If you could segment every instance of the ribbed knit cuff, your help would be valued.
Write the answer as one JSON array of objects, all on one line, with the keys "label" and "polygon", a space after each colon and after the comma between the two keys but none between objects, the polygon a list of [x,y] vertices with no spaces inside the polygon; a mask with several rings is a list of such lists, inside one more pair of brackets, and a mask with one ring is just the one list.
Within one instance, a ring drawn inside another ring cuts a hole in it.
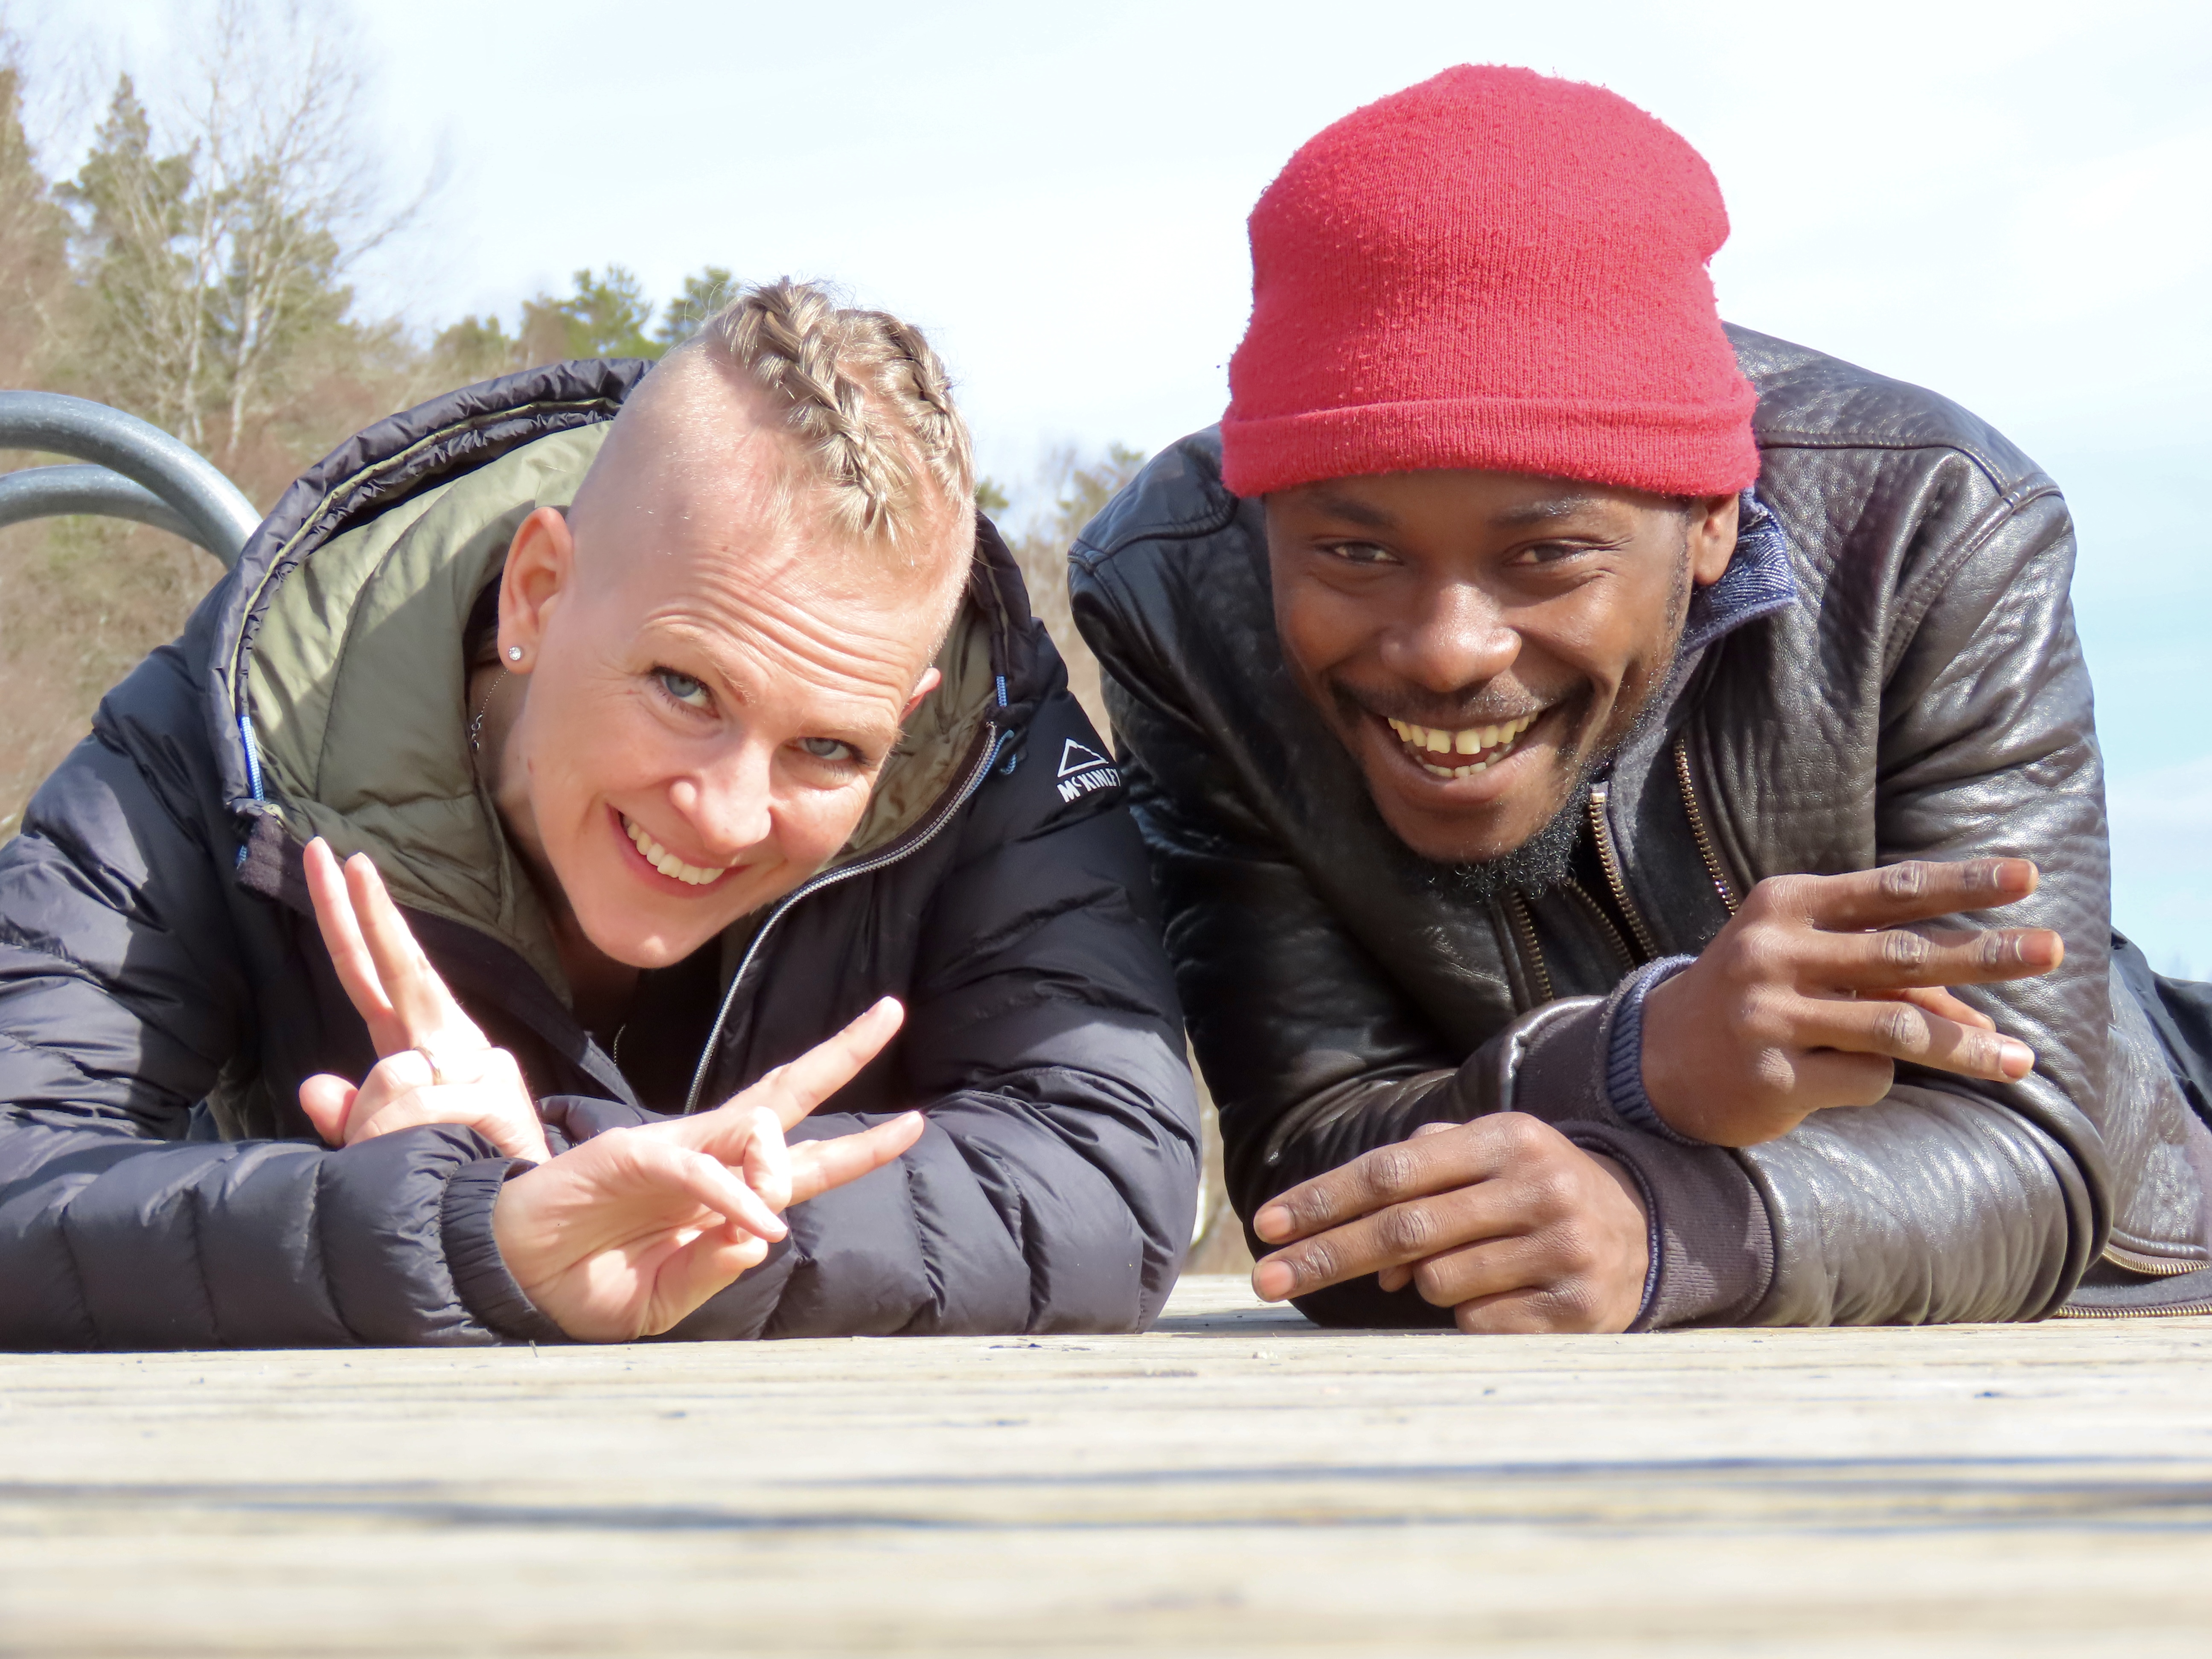
[{"label": "ribbed knit cuff", "polygon": [[1608,1103],[1624,1121],[1680,1146],[1702,1146],[1708,1143],[1678,1133],[1662,1118],[1650,1102],[1643,1080],[1643,1016],[1645,999],[1651,989],[1694,963],[1692,956],[1678,956],[1657,959],[1639,969],[1625,987],[1617,1005],[1607,1064],[1606,1085]]},{"label": "ribbed knit cuff", "polygon": [[441,1231],[448,1269],[462,1302],[483,1325],[505,1340],[566,1345],[573,1340],[531,1301],[501,1256],[493,1229],[491,1212],[505,1181],[538,1166],[525,1159],[495,1158],[477,1160],[459,1167],[447,1181],[442,1209]]}]

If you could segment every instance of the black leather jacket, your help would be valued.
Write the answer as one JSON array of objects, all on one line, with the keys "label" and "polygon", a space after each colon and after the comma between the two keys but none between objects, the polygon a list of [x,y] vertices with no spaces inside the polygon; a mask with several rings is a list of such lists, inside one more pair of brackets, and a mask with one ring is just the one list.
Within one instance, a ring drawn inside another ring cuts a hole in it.
[{"label": "black leather jacket", "polygon": [[[1470,910],[1425,887],[1395,847],[1350,758],[1291,684],[1278,654],[1261,508],[1224,490],[1212,432],[1167,450],[1087,528],[1071,556],[1075,613],[1105,666],[1121,762],[1152,857],[1194,1045],[1220,1108],[1232,1199],[1246,1218],[1270,1195],[1432,1120],[1517,1109],[1628,1165],[1650,1201],[1654,1267],[1639,1326],[2018,1320],[2057,1311],[2125,1222],[2112,1259],[2148,1276],[2185,1273],[2206,1262],[2195,1152],[2206,1139],[2128,1006],[2112,1006],[2106,819],[2088,679],[2069,612],[2072,526],[2057,485],[1997,434],[1946,400],[1780,341],[1732,330],[1743,368],[1759,389],[1759,493],[1790,541],[1797,600],[1683,658],[1658,720],[1619,757],[1594,815],[1632,939],[1572,887]],[[1965,993],[2038,1052],[2037,1069],[2019,1085],[1983,1084],[1905,1066],[1881,1104],[1819,1114],[1781,1140],[1738,1152],[1636,1129],[1608,1105],[1603,1069],[1619,987],[1638,962],[1702,949],[1762,877],[1999,854],[2035,858],[2044,882],[2004,922],[2057,929],[2068,945],[2063,968],[2045,978]],[[1305,1310],[1332,1323],[1433,1322],[1449,1316],[1368,1279],[1306,1298]]]}]

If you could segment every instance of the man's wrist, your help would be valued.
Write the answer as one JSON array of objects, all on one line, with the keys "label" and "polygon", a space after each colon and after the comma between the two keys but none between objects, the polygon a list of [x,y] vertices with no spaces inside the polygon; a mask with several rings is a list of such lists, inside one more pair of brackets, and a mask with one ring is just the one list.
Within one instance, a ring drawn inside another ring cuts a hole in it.
[{"label": "man's wrist", "polygon": [[1649,1310],[1657,1277],[1660,1248],[1655,1205],[1640,1173],[1609,1152],[1583,1145],[1579,1149],[1615,1182],[1633,1207],[1639,1219],[1644,1255],[1638,1275],[1635,1310],[1626,1328],[1633,1330],[1641,1324]]},{"label": "man's wrist", "polygon": [[1685,1146],[1703,1146],[1706,1143],[1675,1130],[1662,1115],[1648,1093],[1644,1064],[1646,1001],[1652,991],[1695,963],[1693,956],[1663,957],[1644,965],[1617,991],[1605,1072],[1607,1102],[1620,1119],[1632,1127]]}]

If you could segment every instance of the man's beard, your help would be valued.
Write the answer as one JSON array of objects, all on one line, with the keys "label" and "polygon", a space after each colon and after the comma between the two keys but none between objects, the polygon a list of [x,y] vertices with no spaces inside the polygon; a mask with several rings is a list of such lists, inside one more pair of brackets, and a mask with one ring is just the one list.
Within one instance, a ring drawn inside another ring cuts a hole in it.
[{"label": "man's beard", "polygon": [[1614,744],[1589,757],[1580,769],[1557,814],[1531,837],[1497,859],[1480,861],[1446,861],[1423,858],[1393,835],[1388,838],[1405,878],[1455,907],[1480,909],[1516,891],[1533,896],[1560,884],[1568,875],[1574,846],[1584,823],[1588,787],[1622,744]]}]

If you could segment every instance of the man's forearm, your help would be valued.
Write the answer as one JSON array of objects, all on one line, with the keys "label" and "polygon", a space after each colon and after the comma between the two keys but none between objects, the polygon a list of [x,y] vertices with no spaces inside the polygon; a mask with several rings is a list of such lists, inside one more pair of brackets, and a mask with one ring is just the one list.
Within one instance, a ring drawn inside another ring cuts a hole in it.
[{"label": "man's forearm", "polygon": [[1773,1325],[1930,1323],[2034,1319],[2050,1312],[2084,1268],[2090,1245],[2089,1192],[2072,1158],[2021,1115],[1990,1102],[1931,1087],[1904,1084],[1877,1106],[1819,1113],[1786,1138],[1740,1153],[1789,1243],[1778,1258],[1771,1286],[1745,1322]]}]

